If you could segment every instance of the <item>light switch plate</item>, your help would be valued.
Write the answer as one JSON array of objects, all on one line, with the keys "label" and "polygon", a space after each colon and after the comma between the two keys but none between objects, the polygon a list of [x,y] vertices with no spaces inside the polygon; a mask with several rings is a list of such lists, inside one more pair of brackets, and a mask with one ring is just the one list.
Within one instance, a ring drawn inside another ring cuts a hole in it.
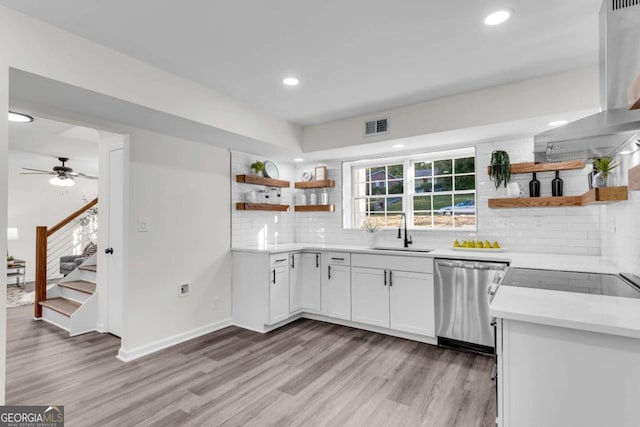
[{"label": "light switch plate", "polygon": [[140,217],[138,220],[138,232],[148,232],[149,230],[149,219],[145,217]]}]

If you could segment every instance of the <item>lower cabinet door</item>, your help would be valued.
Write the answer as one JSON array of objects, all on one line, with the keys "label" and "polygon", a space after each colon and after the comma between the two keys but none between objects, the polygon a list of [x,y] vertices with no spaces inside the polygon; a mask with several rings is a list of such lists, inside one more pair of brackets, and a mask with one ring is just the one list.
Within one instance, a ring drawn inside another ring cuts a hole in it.
[{"label": "lower cabinet door", "polygon": [[301,265],[302,277],[300,278],[302,299],[302,308],[307,312],[320,313],[321,309],[321,278],[320,257],[320,253],[303,253],[301,256]]},{"label": "lower cabinet door", "polygon": [[380,269],[352,267],[352,321],[389,328],[389,287],[387,281],[387,271]]},{"label": "lower cabinet door", "polygon": [[323,275],[322,281],[323,305],[322,312],[328,316],[340,319],[351,320],[351,300],[350,277],[350,267],[346,265],[328,265]]},{"label": "lower cabinet door", "polygon": [[290,313],[293,314],[303,310],[304,306],[304,283],[306,274],[303,263],[301,262],[305,254],[297,254],[290,254],[289,286],[290,302],[289,307]]},{"label": "lower cabinet door", "polygon": [[432,337],[435,337],[435,312],[434,289],[434,280],[432,274],[408,272],[392,270],[389,277],[390,301],[390,328],[396,330]]},{"label": "lower cabinet door", "polygon": [[270,302],[269,307],[269,324],[274,324],[289,318],[289,265],[283,265],[283,266],[272,268],[271,271],[269,290],[269,298]]}]

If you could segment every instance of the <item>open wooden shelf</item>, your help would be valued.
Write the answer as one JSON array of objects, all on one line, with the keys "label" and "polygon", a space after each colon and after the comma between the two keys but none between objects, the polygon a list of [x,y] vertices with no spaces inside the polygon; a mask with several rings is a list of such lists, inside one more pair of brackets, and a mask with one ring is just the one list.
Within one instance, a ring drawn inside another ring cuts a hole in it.
[{"label": "open wooden shelf", "polygon": [[331,204],[332,205],[296,205],[295,207],[295,211],[298,212],[334,212],[335,210],[335,205]]},{"label": "open wooden shelf", "polygon": [[[586,166],[583,160],[573,160],[571,161],[548,163],[541,163],[537,164],[532,162],[517,163],[511,164],[511,174],[519,174],[545,172],[550,172],[562,170],[571,170],[582,169]],[[490,165],[487,169],[487,173],[490,174]]]},{"label": "open wooden shelf", "polygon": [[299,189],[322,188],[335,188],[335,180],[315,180],[313,181],[309,181],[295,182],[295,188]]},{"label": "open wooden shelf", "polygon": [[629,190],[634,191],[639,191],[640,189],[640,165],[639,165],[629,169],[628,174]]},{"label": "open wooden shelf", "polygon": [[631,106],[630,110],[635,110],[640,109],[640,99],[639,99],[632,105],[634,106]]},{"label": "open wooden shelf", "polygon": [[287,212],[290,210],[290,206],[288,205],[262,204],[264,203],[247,203],[241,202],[236,204],[236,209],[239,210],[267,211]]},{"label": "open wooden shelf", "polygon": [[246,175],[242,174],[236,176],[236,181],[239,183],[244,183],[248,184],[261,185],[271,187],[287,188],[290,187],[290,181],[280,180],[268,178],[262,176],[254,175]]},{"label": "open wooden shelf", "polygon": [[628,187],[627,186],[617,187],[595,188],[582,195],[576,196],[548,197],[524,198],[511,198],[489,199],[488,204],[489,208],[521,208],[544,207],[569,207],[584,206],[592,204],[601,204],[622,201],[628,199]]}]

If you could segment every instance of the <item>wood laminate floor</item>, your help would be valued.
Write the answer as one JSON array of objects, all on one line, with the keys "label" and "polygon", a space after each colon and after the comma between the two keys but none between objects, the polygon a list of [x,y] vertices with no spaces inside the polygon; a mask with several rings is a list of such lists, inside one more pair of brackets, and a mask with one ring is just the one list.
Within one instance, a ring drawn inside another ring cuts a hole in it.
[{"label": "wood laminate floor", "polygon": [[341,326],[309,320],[300,320],[266,335],[230,327],[126,364],[115,359],[120,341],[111,335],[91,333],[71,338],[63,331],[46,323],[32,321],[32,305],[8,309],[7,371],[6,404],[50,404],[65,405],[66,426],[407,426],[452,427],[495,426],[495,392],[490,377],[493,359]]}]

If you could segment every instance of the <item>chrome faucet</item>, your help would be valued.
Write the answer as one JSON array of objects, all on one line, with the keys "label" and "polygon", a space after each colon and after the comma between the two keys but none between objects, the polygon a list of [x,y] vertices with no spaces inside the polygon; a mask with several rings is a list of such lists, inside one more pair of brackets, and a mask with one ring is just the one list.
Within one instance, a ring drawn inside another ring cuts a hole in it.
[{"label": "chrome faucet", "polygon": [[399,239],[402,238],[401,228],[403,220],[404,222],[404,248],[408,248],[410,244],[412,244],[413,243],[411,237],[412,236],[408,236],[407,227],[407,223],[406,214],[402,211],[401,217],[401,221],[399,225],[397,238]]}]

